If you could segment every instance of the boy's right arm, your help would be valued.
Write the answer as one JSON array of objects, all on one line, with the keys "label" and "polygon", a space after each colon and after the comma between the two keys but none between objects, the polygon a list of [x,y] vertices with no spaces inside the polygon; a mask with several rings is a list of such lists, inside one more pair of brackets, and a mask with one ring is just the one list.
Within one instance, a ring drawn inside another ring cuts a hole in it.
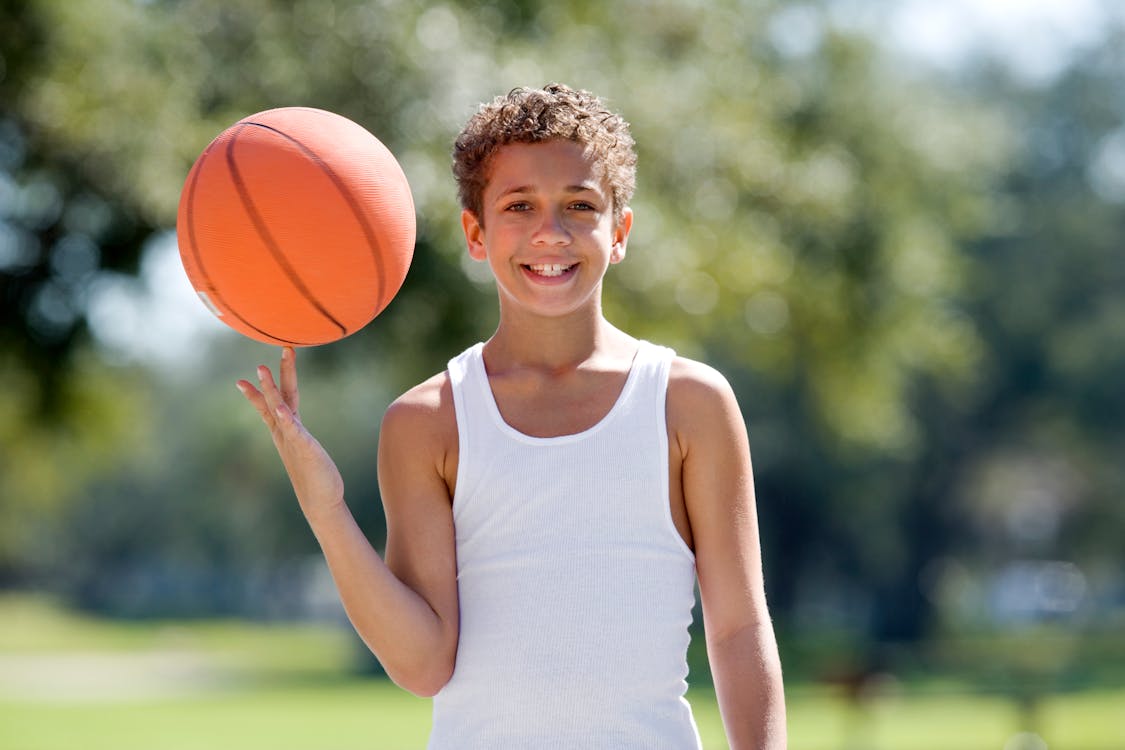
[{"label": "boy's right arm", "polygon": [[[379,486],[387,524],[386,565],[403,584],[418,595],[427,612],[420,619],[429,630],[429,636],[417,644],[421,647],[413,656],[416,661],[411,671],[423,678],[418,688],[407,688],[424,696],[436,693],[452,677],[459,635],[459,611],[455,534],[452,509],[458,454],[458,438],[451,385],[443,372],[409,391],[387,408],[380,433],[378,463]],[[418,625],[403,622],[407,630]]]},{"label": "boy's right arm", "polygon": [[439,691],[453,673],[459,628],[454,535],[445,454],[451,444],[456,457],[456,427],[451,402],[441,403],[443,394],[438,377],[407,393],[388,409],[380,435],[379,479],[388,528],[386,563],[380,557],[356,523],[343,498],[343,485],[329,457],[301,424],[297,411],[295,354],[289,349],[282,357],[280,390],[265,367],[260,370],[261,393],[244,380],[238,384],[268,424],[306,517],[324,553],[350,621],[396,683],[415,694],[429,696]]}]

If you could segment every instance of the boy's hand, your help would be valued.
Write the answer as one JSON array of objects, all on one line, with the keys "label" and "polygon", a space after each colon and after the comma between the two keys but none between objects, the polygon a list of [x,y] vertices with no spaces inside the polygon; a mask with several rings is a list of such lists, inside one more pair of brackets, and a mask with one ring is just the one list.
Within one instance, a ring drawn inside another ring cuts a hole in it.
[{"label": "boy's hand", "polygon": [[343,481],[335,464],[320,444],[301,423],[298,412],[299,397],[294,348],[284,347],[279,367],[280,389],[276,385],[269,367],[259,366],[257,370],[260,390],[246,380],[239,380],[236,385],[258,412],[269,429],[276,448],[291,481],[302,509],[310,521],[317,515],[337,509],[343,504]]}]

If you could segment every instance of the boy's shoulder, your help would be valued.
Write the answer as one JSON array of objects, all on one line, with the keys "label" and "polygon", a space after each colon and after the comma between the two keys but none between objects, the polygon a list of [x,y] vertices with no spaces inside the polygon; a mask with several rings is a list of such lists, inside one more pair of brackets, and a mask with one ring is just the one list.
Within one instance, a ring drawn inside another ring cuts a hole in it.
[{"label": "boy's shoulder", "polygon": [[740,410],[733,389],[724,375],[708,364],[677,355],[672,361],[669,373],[667,397],[667,407],[670,426],[678,431],[707,431],[719,420],[740,418]]},{"label": "boy's shoulder", "polygon": [[398,432],[405,431],[413,433],[419,437],[446,438],[452,428],[455,440],[456,426],[452,387],[447,371],[442,371],[411,388],[394,400],[388,407],[383,418],[383,429]]},{"label": "boy's shoulder", "polygon": [[669,395],[688,400],[698,399],[709,400],[716,398],[724,398],[733,394],[730,384],[722,373],[708,364],[678,355],[672,359],[669,375]]}]

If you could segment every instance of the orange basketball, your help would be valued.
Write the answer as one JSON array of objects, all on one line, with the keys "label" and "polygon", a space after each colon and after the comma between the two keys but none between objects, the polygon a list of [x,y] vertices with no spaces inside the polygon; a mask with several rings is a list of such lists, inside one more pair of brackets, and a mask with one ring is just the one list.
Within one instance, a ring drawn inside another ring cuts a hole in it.
[{"label": "orange basketball", "polygon": [[178,207],[177,234],[181,258],[190,281],[205,305],[230,327],[251,338],[270,344],[304,346],[333,342],[358,331],[382,311],[400,289],[412,259],[416,228],[413,199],[406,177],[392,153],[365,128],[337,114],[313,108],[289,107],[265,111],[245,118],[221,133],[201,154],[187,176]]}]

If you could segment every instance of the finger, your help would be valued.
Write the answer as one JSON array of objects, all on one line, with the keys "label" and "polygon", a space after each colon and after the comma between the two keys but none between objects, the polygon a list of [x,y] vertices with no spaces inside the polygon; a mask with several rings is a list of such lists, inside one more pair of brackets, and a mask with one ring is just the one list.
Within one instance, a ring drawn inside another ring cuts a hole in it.
[{"label": "finger", "polygon": [[236,382],[236,386],[242,394],[254,407],[259,414],[269,425],[273,422],[264,395],[247,380],[240,380]]},{"label": "finger", "polygon": [[256,370],[259,382],[259,386],[264,397],[268,412],[272,416],[278,406],[282,401],[280,393],[269,368],[263,365],[259,365]]},{"label": "finger", "polygon": [[295,349],[287,346],[283,348],[279,370],[280,374],[280,390],[283,402],[295,413],[299,408],[299,394],[297,381],[296,358]]},{"label": "finger", "polygon": [[292,432],[298,429],[298,422],[295,414],[283,401],[277,405],[272,414],[274,422],[279,430],[288,437],[291,437]]}]

